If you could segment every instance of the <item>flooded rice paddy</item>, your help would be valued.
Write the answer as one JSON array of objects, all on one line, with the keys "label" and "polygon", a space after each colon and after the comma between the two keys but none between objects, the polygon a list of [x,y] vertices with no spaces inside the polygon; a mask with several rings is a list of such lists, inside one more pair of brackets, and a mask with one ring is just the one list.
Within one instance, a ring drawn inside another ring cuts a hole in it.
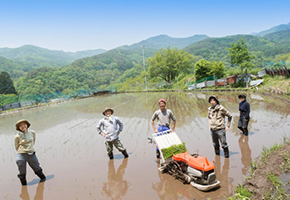
[{"label": "flooded rice paddy", "polygon": [[[250,167],[251,161],[259,156],[263,146],[270,146],[276,143],[282,143],[284,135],[289,137],[290,120],[288,116],[290,112],[290,108],[281,101],[271,97],[259,96],[255,94],[247,94],[251,109],[251,119],[249,125],[249,137],[242,136],[237,128],[238,119],[239,115],[237,93],[222,93],[218,94],[220,101],[233,115],[233,122],[227,136],[230,152],[230,159],[225,159],[223,155],[215,156],[209,131],[207,118],[208,98],[211,93],[128,93],[94,97],[65,103],[26,110],[6,115],[0,115],[0,172],[0,199],[14,200],[19,199],[54,200],[63,199],[140,199],[162,199],[166,200],[189,199],[221,199],[232,194],[236,185],[242,181]],[[167,107],[173,111],[177,119],[176,132],[186,144],[187,149],[191,152],[198,152],[201,156],[205,156],[211,161],[215,160],[215,170],[221,185],[219,189],[208,192],[201,192],[189,185],[185,185],[167,174],[162,174],[157,170],[158,165],[155,154],[155,146],[147,143],[147,137],[151,137],[153,130],[150,123],[153,112],[159,108],[157,102],[161,97],[167,100]],[[28,187],[22,187],[17,177],[17,166],[15,162],[16,152],[13,145],[13,140],[15,133],[15,122],[23,118],[28,119],[32,124],[30,128],[37,132],[36,153],[48,181],[38,184],[38,178],[28,166],[27,174]],[[96,132],[96,125],[101,118],[104,107],[112,107],[115,111],[115,115],[119,117],[125,125],[120,137],[129,154],[129,159],[123,159],[123,155],[114,149],[114,160],[109,161],[105,148],[104,139]]]}]

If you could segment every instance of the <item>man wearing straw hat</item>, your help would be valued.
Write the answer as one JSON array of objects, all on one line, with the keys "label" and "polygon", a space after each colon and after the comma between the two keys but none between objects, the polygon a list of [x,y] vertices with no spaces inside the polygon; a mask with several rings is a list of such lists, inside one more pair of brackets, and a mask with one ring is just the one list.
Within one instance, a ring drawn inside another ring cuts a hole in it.
[{"label": "man wearing straw hat", "polygon": [[46,178],[42,171],[42,168],[41,168],[35,153],[35,149],[34,146],[36,138],[35,137],[35,132],[31,130],[29,130],[30,124],[27,120],[23,119],[19,120],[16,124],[16,130],[18,131],[14,138],[15,149],[17,150],[16,161],[19,171],[18,178],[19,178],[22,185],[27,185],[26,176],[26,163],[28,163],[36,175],[41,179],[40,182],[42,182],[46,180]]},{"label": "man wearing straw hat", "polygon": [[128,156],[127,152],[120,139],[119,138],[119,134],[122,132],[123,128],[123,124],[119,118],[115,116],[113,116],[114,110],[110,108],[105,108],[105,109],[102,113],[105,117],[98,122],[97,129],[98,133],[102,135],[106,140],[105,144],[106,146],[107,152],[110,159],[113,159],[113,145],[123,154],[126,159]]},{"label": "man wearing straw hat", "polygon": [[[229,156],[229,151],[228,146],[226,140],[226,132],[230,127],[232,116],[230,112],[220,104],[217,97],[215,96],[210,96],[208,101],[211,105],[208,109],[208,121],[214,147],[216,155],[220,155],[220,147],[219,140],[224,151],[224,154],[227,159]],[[225,119],[226,115],[228,118],[228,122],[226,127],[225,125]]]}]

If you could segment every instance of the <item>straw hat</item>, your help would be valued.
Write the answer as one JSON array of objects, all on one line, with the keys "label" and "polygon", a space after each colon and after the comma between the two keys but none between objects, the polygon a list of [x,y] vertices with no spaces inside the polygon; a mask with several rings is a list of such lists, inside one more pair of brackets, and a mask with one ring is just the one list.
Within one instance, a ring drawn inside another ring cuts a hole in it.
[{"label": "straw hat", "polygon": [[21,131],[19,128],[20,123],[26,123],[27,124],[27,128],[31,127],[30,126],[30,123],[26,120],[24,119],[22,119],[18,121],[15,126],[16,126],[16,130]]},{"label": "straw hat", "polygon": [[110,110],[112,115],[114,112],[114,110],[110,108],[106,107],[104,111],[103,110],[102,114],[105,115],[105,112],[108,110]]},{"label": "straw hat", "polygon": [[218,97],[216,96],[210,96],[208,101],[210,104],[211,99],[214,99],[217,103],[218,104],[219,104]]}]

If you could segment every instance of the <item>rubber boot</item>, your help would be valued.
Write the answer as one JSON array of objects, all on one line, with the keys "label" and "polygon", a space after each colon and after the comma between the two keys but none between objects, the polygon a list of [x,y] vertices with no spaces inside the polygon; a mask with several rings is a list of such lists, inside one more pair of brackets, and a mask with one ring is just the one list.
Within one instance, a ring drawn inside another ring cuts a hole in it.
[{"label": "rubber boot", "polygon": [[113,158],[113,153],[112,152],[108,154],[109,158],[109,159],[113,159],[114,157]]},{"label": "rubber boot", "polygon": [[215,147],[215,155],[220,155],[220,148],[219,147]]},{"label": "rubber boot", "polygon": [[41,179],[40,182],[44,182],[46,180],[46,176],[43,174],[42,170],[38,170],[40,171],[34,173]]},{"label": "rubber boot", "polygon": [[247,136],[248,136],[248,129],[246,127],[244,130],[244,135]]},{"label": "rubber boot", "polygon": [[121,154],[123,154],[125,158],[129,157],[126,150],[125,150],[121,152],[123,153]]},{"label": "rubber boot", "polygon": [[242,127],[238,127],[242,132],[244,135],[244,128]]},{"label": "rubber boot", "polygon": [[26,174],[19,174],[18,177],[19,178],[21,183],[23,186],[26,185],[27,185],[26,176]]},{"label": "rubber boot", "polygon": [[159,159],[160,158],[160,154],[159,150],[156,150],[156,158]]},{"label": "rubber boot", "polygon": [[224,151],[225,158],[229,158],[229,150],[227,146],[226,148],[225,146]]}]

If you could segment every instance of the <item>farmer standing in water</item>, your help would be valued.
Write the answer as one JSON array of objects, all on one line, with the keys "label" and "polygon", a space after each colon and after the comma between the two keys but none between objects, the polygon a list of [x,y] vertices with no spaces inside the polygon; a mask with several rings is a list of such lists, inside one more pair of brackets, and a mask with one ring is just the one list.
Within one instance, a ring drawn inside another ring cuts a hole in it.
[{"label": "farmer standing in water", "polygon": [[[220,155],[220,147],[219,140],[224,151],[225,158],[229,158],[229,149],[226,140],[226,132],[230,127],[231,122],[232,118],[232,114],[224,107],[220,104],[217,97],[215,96],[210,96],[208,101],[211,105],[208,109],[208,121],[214,147],[215,153],[216,155]],[[228,119],[227,125],[226,127],[225,117],[229,118]]]},{"label": "farmer standing in water", "polygon": [[110,159],[114,159],[113,152],[113,145],[123,154],[126,159],[128,156],[126,149],[119,138],[119,134],[122,132],[123,128],[123,124],[119,118],[113,115],[114,111],[113,109],[109,108],[105,108],[105,109],[102,113],[105,117],[98,122],[97,129],[98,133],[102,135],[106,140],[105,144],[106,146],[107,153]]},{"label": "farmer standing in water", "polygon": [[18,167],[19,172],[17,176],[18,176],[22,185],[27,185],[26,175],[27,171],[27,162],[36,175],[40,178],[40,182],[44,182],[46,180],[46,176],[43,173],[36,155],[35,151],[35,147],[34,147],[36,139],[36,135],[34,131],[29,129],[29,128],[31,124],[26,120],[24,119],[17,121],[16,126],[17,134],[15,135],[14,140],[15,148],[17,152],[16,159],[16,163]]},{"label": "farmer standing in water", "polygon": [[[152,117],[151,122],[153,128],[155,133],[162,132],[170,129],[169,124],[170,126],[170,119],[172,119],[172,126],[171,130],[174,131],[175,127],[176,119],[172,111],[168,109],[166,109],[166,102],[163,98],[158,101],[160,109],[156,111],[155,112]],[[160,158],[160,153],[157,147],[156,148],[156,157],[159,158]],[[154,121],[157,117],[157,121],[158,127],[157,130],[154,123]]]}]

